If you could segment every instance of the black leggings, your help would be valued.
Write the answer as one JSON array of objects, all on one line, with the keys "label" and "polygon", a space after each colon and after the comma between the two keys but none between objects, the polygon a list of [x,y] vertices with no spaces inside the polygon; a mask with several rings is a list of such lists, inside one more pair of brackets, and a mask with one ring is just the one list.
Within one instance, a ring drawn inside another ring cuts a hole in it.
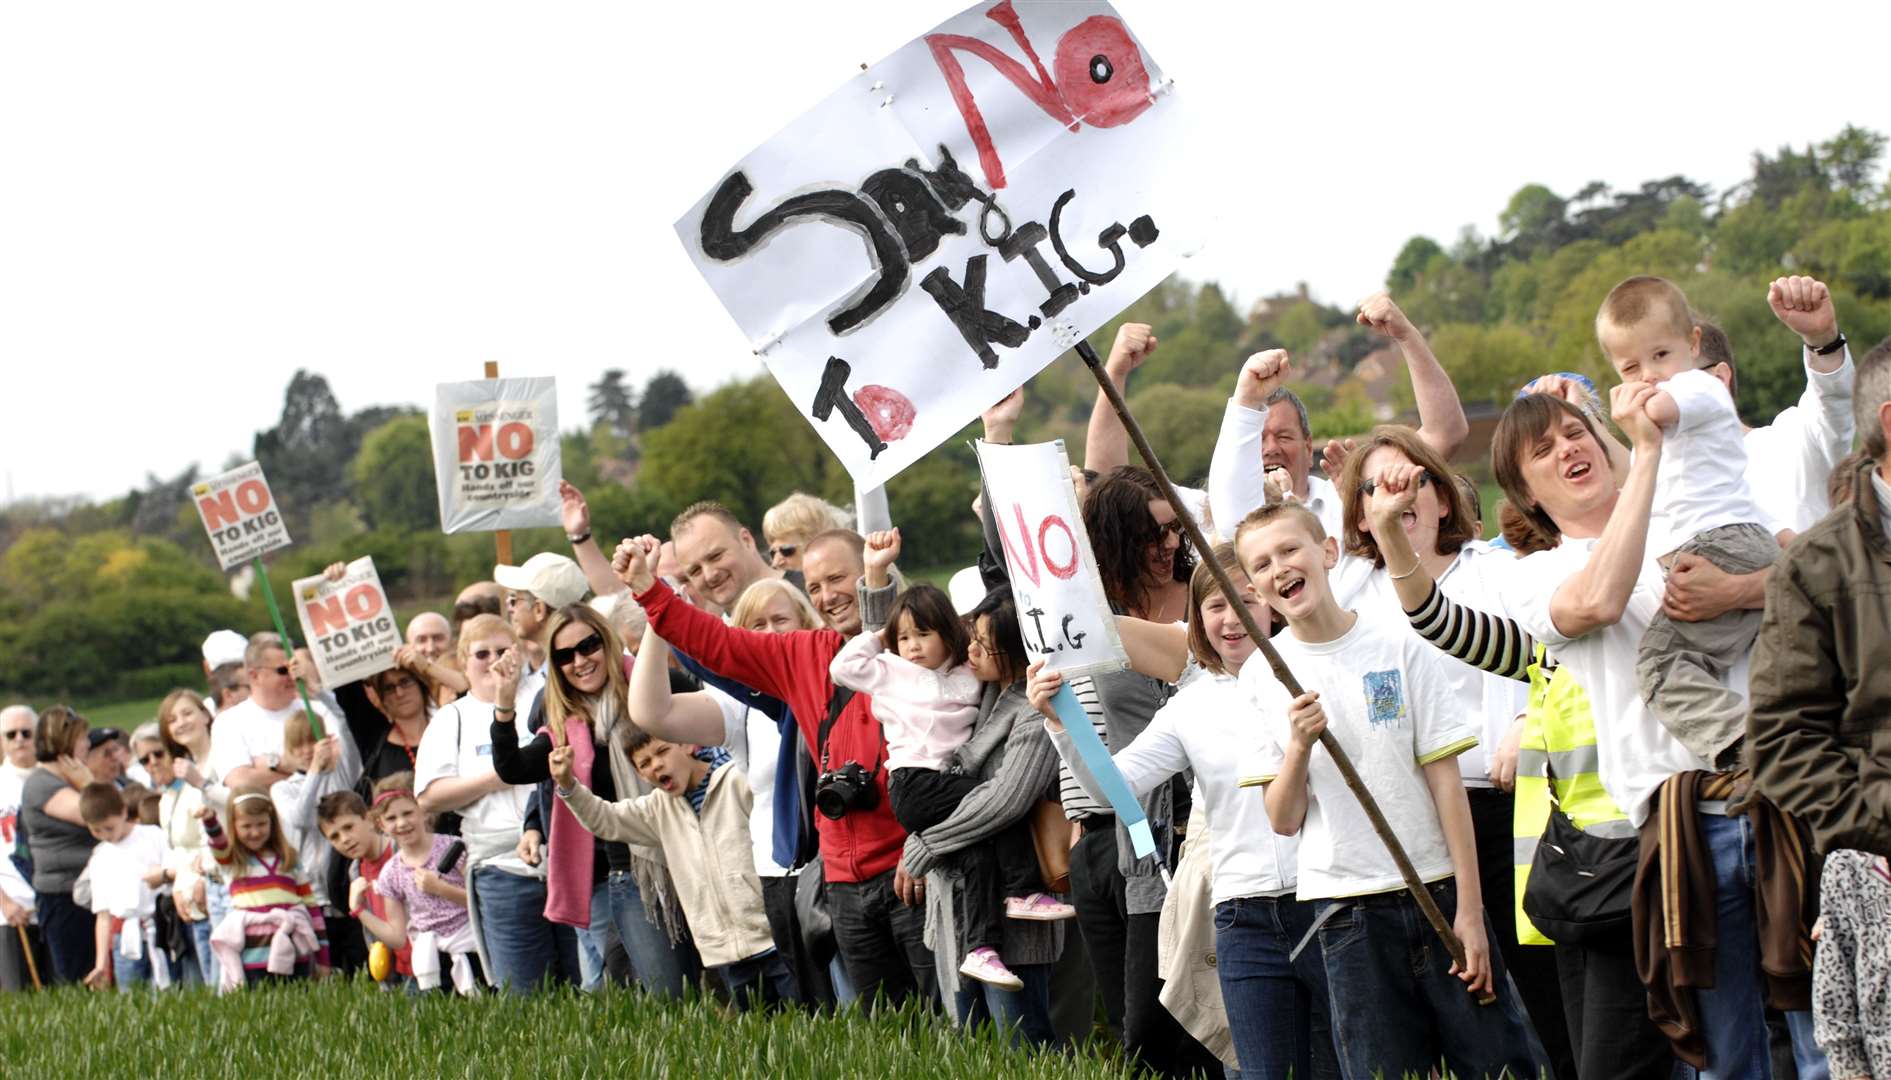
[{"label": "black leggings", "polygon": [[[966,905],[959,935],[962,955],[982,947],[1001,949],[1005,896],[1025,896],[1044,889],[1028,821],[1019,820],[993,836],[990,843],[972,845],[952,854],[963,875]],[[910,833],[922,832],[951,816],[965,796],[984,782],[976,777],[918,768],[893,769],[889,779],[889,799],[894,817]]]},{"label": "black leggings", "polygon": [[95,918],[92,912],[74,903],[72,892],[38,892],[36,909],[41,934],[51,959],[52,969],[49,982],[57,983],[81,983],[96,964]]}]

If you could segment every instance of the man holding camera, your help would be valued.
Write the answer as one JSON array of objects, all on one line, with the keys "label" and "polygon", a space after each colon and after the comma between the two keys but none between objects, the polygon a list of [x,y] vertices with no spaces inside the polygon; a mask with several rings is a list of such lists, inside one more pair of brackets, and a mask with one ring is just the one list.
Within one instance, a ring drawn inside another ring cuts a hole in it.
[{"label": "man holding camera", "polygon": [[860,615],[853,596],[864,571],[864,540],[856,533],[838,529],[813,538],[805,548],[803,572],[829,628],[770,635],[734,628],[684,602],[652,572],[659,544],[650,536],[621,542],[612,564],[661,637],[711,671],[787,703],[823,774],[816,817],[829,911],[841,959],[857,993],[871,1005],[877,995],[893,1006],[910,994],[937,1001],[933,956],[924,943],[923,884],[908,877],[899,866],[906,835],[893,816],[886,796],[885,741],[867,696],[836,690],[828,668],[851,634],[860,632]]}]

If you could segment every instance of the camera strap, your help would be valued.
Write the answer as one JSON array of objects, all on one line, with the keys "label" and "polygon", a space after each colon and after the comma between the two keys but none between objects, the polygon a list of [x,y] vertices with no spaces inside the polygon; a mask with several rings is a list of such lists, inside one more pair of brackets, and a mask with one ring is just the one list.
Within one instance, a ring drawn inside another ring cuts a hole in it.
[{"label": "camera strap", "polygon": [[827,714],[818,729],[817,740],[817,752],[821,772],[827,772],[828,766],[827,742],[832,729],[841,714],[856,692],[849,687],[837,687],[829,700]]}]

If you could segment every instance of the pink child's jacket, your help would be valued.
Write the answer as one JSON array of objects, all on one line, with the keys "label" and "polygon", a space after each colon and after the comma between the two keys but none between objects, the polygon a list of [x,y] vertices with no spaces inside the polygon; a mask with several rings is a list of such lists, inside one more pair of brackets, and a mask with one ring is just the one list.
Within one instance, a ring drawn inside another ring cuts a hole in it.
[{"label": "pink child's jacket", "polygon": [[951,753],[967,740],[978,714],[982,686],[965,663],[939,671],[926,668],[885,650],[880,633],[861,633],[848,642],[830,663],[830,674],[834,683],[870,695],[873,715],[883,726],[887,748],[887,769],[914,768],[939,771]]}]

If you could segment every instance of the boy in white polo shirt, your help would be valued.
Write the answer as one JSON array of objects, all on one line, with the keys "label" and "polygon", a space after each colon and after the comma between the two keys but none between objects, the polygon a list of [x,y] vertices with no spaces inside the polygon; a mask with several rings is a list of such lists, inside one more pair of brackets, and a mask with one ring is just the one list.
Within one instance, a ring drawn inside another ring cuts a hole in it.
[{"label": "boy in white polo shirt", "polygon": [[[1256,589],[1289,624],[1274,645],[1308,692],[1293,699],[1265,664],[1246,664],[1239,679],[1265,719],[1261,751],[1242,771],[1242,786],[1264,785],[1267,813],[1277,833],[1300,834],[1298,897],[1326,903],[1316,923],[1328,978],[1336,1048],[1346,1076],[1428,1074],[1443,1059],[1457,1076],[1537,1076],[1541,1055],[1496,951],[1489,947],[1469,806],[1454,757],[1477,743],[1477,734],[1453,707],[1442,655],[1400,627],[1378,627],[1339,607],[1326,576],[1338,559],[1337,545],[1305,507],[1282,503],[1263,507],[1244,518],[1236,533],[1237,552]],[[1456,966],[1425,920],[1392,859],[1318,740],[1328,729],[1346,750],[1465,949],[1466,963]]]},{"label": "boy in white polo shirt", "polygon": [[[1681,289],[1661,277],[1638,276],[1625,279],[1608,294],[1596,317],[1599,345],[1625,383],[1650,382],[1661,388],[1648,402],[1647,415],[1662,427],[1662,448],[1646,548],[1666,570],[1681,553],[1698,555],[1729,574],[1750,574],[1771,566],[1780,556],[1780,544],[1746,482],[1745,432],[1725,384],[1701,368],[1701,330]],[[1642,636],[1636,670],[1642,698],[1664,726],[1691,752],[1723,769],[1734,764],[1746,732],[1746,695],[1725,683],[1733,668],[1752,651],[1763,611],[1737,607],[1711,619],[1685,623],[1658,612]]]}]

